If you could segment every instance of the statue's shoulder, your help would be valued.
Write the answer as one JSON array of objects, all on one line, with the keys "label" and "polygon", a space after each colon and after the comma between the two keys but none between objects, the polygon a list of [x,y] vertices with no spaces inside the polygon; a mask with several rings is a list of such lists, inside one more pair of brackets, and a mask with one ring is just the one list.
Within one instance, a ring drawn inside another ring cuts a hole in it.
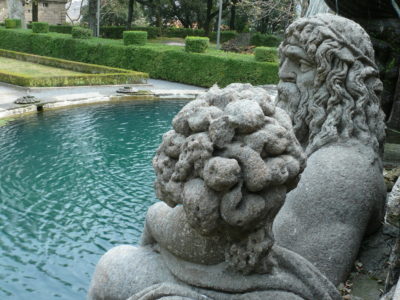
[{"label": "statue's shoulder", "polygon": [[322,147],[318,150],[311,154],[308,160],[306,169],[302,176],[310,179],[319,180],[329,180],[335,186],[340,186],[343,188],[350,185],[352,190],[358,187],[364,186],[366,182],[370,183],[370,187],[375,189],[383,184],[383,178],[381,166],[381,161],[377,154],[371,149],[357,142],[352,142],[348,143],[338,143]]},{"label": "statue's shoulder", "polygon": [[362,169],[369,168],[374,165],[379,165],[380,159],[376,153],[370,148],[357,141],[352,141],[344,143],[335,143],[324,146],[319,149],[310,155],[307,162],[308,166],[311,164],[317,164],[321,165],[330,166],[334,168],[342,168],[348,170],[353,167],[357,167]]}]

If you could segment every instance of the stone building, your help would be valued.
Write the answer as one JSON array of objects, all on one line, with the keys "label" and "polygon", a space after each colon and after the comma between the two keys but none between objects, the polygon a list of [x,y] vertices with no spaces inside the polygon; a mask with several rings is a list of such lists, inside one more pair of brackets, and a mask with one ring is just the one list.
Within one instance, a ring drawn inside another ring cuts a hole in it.
[{"label": "stone building", "polygon": [[[65,5],[66,7],[67,0],[39,0],[38,11],[38,18],[40,22],[47,22],[54,25],[59,24],[64,24],[66,21],[66,10]],[[4,21],[5,18],[8,18],[8,13],[7,0],[0,0],[0,22]],[[28,4],[24,4],[25,18],[25,22],[30,23],[32,20],[32,6],[30,0]]]}]

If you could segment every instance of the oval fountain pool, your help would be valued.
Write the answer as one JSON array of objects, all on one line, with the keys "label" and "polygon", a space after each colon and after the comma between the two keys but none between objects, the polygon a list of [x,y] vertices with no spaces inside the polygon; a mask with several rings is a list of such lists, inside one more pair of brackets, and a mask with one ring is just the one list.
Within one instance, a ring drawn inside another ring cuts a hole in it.
[{"label": "oval fountain pool", "polygon": [[102,254],[113,246],[120,244],[133,244],[138,243],[147,207],[156,201],[153,188],[154,174],[151,161],[163,133],[170,128],[172,118],[186,102],[180,101],[158,101],[154,102],[135,102],[89,106],[47,112],[18,119],[0,128],[0,299],[84,299],[95,265]]}]

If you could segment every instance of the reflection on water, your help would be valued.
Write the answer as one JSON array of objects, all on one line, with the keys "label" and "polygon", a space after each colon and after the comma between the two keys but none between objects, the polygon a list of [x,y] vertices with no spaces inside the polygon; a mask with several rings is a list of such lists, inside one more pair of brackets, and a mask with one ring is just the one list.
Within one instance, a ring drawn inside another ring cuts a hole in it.
[{"label": "reflection on water", "polygon": [[147,207],[156,200],[153,189],[154,173],[150,162],[163,133],[169,129],[172,118],[186,102],[180,101],[158,101],[99,105],[47,112],[18,119],[0,128],[0,299],[84,299],[95,264],[103,253],[115,245],[127,243],[131,244],[138,243]]}]

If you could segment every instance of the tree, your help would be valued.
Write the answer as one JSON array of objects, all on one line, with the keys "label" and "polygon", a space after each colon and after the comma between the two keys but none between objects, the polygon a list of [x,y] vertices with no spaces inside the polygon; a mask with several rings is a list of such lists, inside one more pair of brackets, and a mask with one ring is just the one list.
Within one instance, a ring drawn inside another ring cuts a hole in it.
[{"label": "tree", "polygon": [[101,1],[99,0],[88,0],[88,23],[89,27],[92,31],[94,36],[97,36],[97,1]]},{"label": "tree", "polygon": [[32,22],[36,22],[40,21],[38,19],[38,0],[32,0]]},{"label": "tree", "polygon": [[266,33],[266,32],[270,33],[285,29],[296,17],[296,10],[301,0],[242,0],[237,5],[240,9],[242,13],[248,16],[251,27],[258,31]]},{"label": "tree", "polygon": [[129,0],[128,5],[128,9],[127,24],[126,26],[129,31],[131,29],[131,25],[133,20],[133,14],[134,10],[135,0]]},{"label": "tree", "polygon": [[[219,0],[213,1],[215,0],[207,0],[206,19],[205,24],[204,22],[203,28],[205,32],[206,35],[209,35],[211,30],[211,25],[214,18],[218,15],[219,11],[218,4]],[[222,10],[225,10],[231,3],[229,0],[223,0]]]},{"label": "tree", "polygon": [[68,12],[70,8],[72,5],[72,0],[69,0],[66,5],[66,16],[69,20],[72,25],[73,25],[77,22],[79,22],[82,16],[82,10],[84,2],[85,1],[82,1],[80,2],[79,13],[77,17],[76,18],[72,18]]}]

